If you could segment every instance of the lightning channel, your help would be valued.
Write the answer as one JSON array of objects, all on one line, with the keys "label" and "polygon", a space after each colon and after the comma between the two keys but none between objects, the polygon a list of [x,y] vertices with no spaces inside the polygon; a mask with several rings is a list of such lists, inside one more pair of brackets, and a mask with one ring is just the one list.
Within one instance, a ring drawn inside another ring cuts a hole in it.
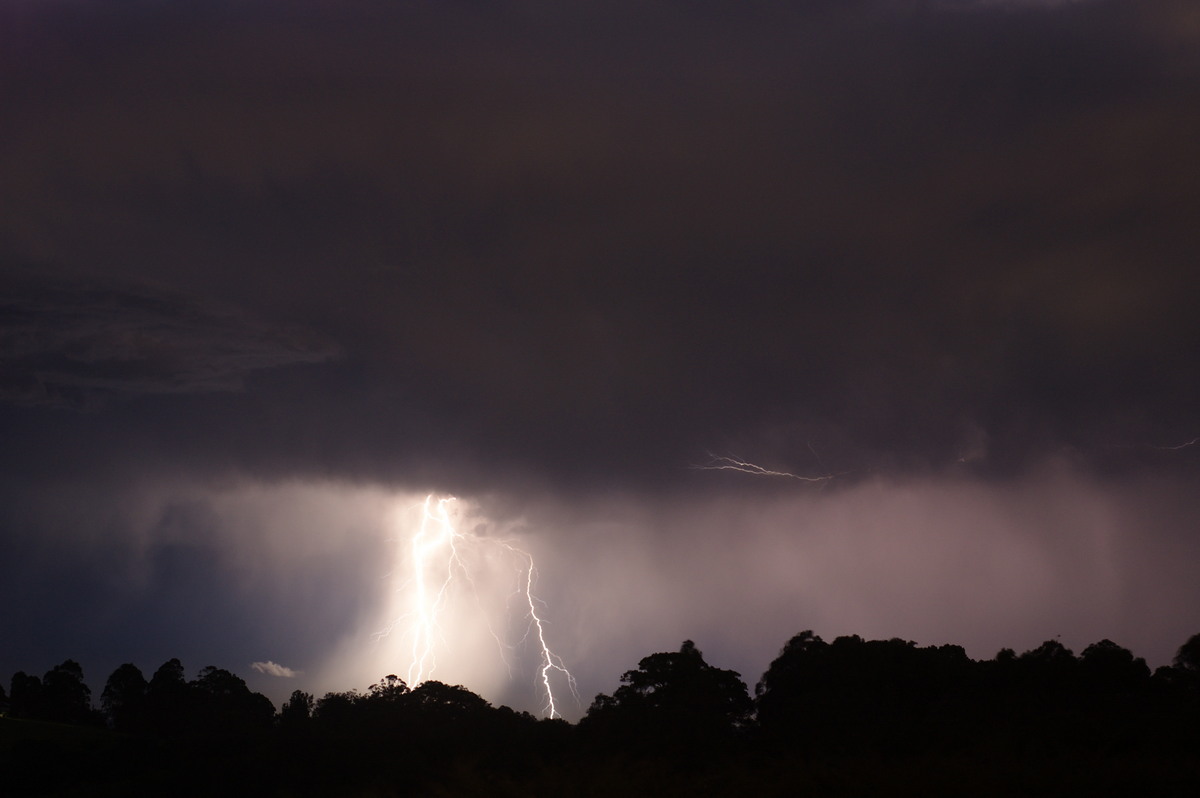
[{"label": "lightning channel", "polygon": [[831,474],[815,477],[805,476],[783,471],[772,470],[750,462],[731,457],[709,454],[710,460],[707,464],[689,466],[694,470],[723,470],[740,472],[757,476],[786,478],[809,483],[819,483],[831,480],[835,475]]},{"label": "lightning channel", "polygon": [[535,643],[538,648],[538,678],[547,700],[541,710],[549,718],[560,718],[551,681],[552,674],[557,672],[561,674],[576,701],[580,700],[575,678],[546,641],[546,620],[542,618],[537,606],[543,603],[534,595],[533,586],[538,570],[534,564],[532,554],[506,542],[499,542],[502,546],[523,560],[523,568],[518,577],[518,582],[522,588],[518,591],[529,610],[528,614],[529,624],[526,634],[526,641],[531,633],[539,639]]},{"label": "lightning channel", "polygon": [[[376,639],[398,633],[405,642],[408,654],[407,683],[413,686],[433,678],[438,665],[437,652],[446,647],[449,601],[460,585],[473,596],[482,617],[487,618],[482,595],[472,572],[471,563],[488,561],[483,555],[489,551],[502,553],[515,568],[515,592],[524,608],[525,634],[519,642],[531,645],[536,651],[535,683],[543,697],[542,713],[551,718],[562,717],[554,683],[565,684],[578,702],[575,678],[548,642],[544,603],[534,594],[537,570],[532,554],[506,540],[490,538],[458,529],[449,511],[455,497],[436,498],[431,494],[424,499],[417,528],[406,541],[406,577],[398,589],[406,593],[408,610],[375,635]],[[510,648],[487,621],[488,630],[498,646],[499,656],[511,675],[513,670],[505,651]]]},{"label": "lightning channel", "polygon": [[1154,446],[1153,448],[1164,451],[1174,451],[1179,450],[1193,446],[1200,442],[1200,437],[1175,445],[1165,446]]}]

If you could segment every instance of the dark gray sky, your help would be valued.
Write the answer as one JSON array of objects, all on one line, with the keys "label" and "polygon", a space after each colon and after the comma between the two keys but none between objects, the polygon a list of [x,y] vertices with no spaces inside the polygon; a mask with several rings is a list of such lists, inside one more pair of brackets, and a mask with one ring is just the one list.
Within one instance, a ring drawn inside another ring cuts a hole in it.
[{"label": "dark gray sky", "polygon": [[[965,644],[977,658],[1058,636],[1077,649],[1106,636],[1161,665],[1200,627],[1200,442],[1200,268],[1200,12],[1184,0],[725,2],[85,2],[6,0],[0,8],[0,411],[1,679],[77,658],[97,691],[112,668],[130,659],[148,673],[170,657],[229,668],[278,700],[292,689],[351,689],[406,668],[404,645],[371,640],[393,608],[414,501],[454,493],[475,543],[510,539],[535,556],[550,641],[580,679],[583,707],[644,655],[692,637],[715,665],[737,668],[752,685],[788,636],[802,630]],[[460,632],[476,621],[447,620],[442,672],[495,700],[538,708],[515,643],[511,679]],[[694,469],[724,455],[823,482]],[[257,673],[249,664],[270,661],[302,673],[290,678]],[[500,584],[476,606],[512,606]]]}]

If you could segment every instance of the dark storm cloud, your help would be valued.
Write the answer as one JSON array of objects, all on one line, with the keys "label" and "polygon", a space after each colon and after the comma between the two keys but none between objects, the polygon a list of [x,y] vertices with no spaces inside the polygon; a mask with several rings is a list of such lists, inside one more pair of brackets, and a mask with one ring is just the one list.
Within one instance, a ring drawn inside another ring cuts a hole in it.
[{"label": "dark storm cloud", "polygon": [[62,282],[43,284],[30,280],[23,285],[16,281],[0,294],[0,366],[3,370],[0,399],[20,404],[88,406],[114,394],[183,393],[237,390],[243,388],[245,375],[263,369],[299,363],[325,361],[336,352],[327,342],[300,329],[280,329],[178,297],[146,291],[84,286]]},{"label": "dark storm cloud", "polygon": [[[28,61],[11,82],[2,239],[9,253],[73,275],[161,281],[309,328],[339,343],[369,375],[365,392],[335,371],[316,371],[305,390],[357,406],[353,422],[322,424],[323,402],[275,396],[279,412],[341,452],[322,468],[373,471],[405,440],[425,458],[459,470],[484,457],[540,473],[672,473],[714,447],[811,470],[810,441],[836,470],[944,465],[987,437],[989,462],[1006,469],[1067,445],[1091,455],[1111,444],[1156,443],[1193,435],[1198,340],[1191,259],[1196,208],[1197,64],[1185,7],[1173,3],[979,4],[869,3],[665,7],[598,3],[563,11],[534,4],[291,6],[144,6],[82,22],[49,18],[26,25]],[[237,379],[183,342],[174,350],[199,364],[193,372],[118,374],[66,369],[61,382],[186,388]],[[232,426],[256,423],[227,410]]]}]

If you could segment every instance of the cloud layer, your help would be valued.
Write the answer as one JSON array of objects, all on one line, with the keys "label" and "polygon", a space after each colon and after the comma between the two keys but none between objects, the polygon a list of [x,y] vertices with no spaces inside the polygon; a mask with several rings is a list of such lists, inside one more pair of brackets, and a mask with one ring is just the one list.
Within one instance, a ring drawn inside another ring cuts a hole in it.
[{"label": "cloud layer", "polygon": [[[603,4],[553,13],[539,6],[303,8],[284,26],[265,3],[225,24],[219,10],[147,8],[81,31],[48,13],[26,24],[27,68],[11,99],[4,234],[9,259],[101,285],[91,296],[45,296],[28,314],[54,363],[18,361],[9,398],[61,397],[87,389],[198,390],[232,386],[263,365],[327,359],[334,341],[351,361],[282,388],[265,401],[307,428],[325,468],[358,473],[433,471],[445,480],[470,474],[480,460],[557,479],[660,478],[712,449],[807,468],[811,441],[836,470],[948,464],[986,434],[988,461],[1004,470],[1068,446],[1104,460],[1110,448],[1194,438],[1197,344],[1189,219],[1195,218],[1196,65],[1176,3],[1078,3],[1053,10],[952,14],[935,5],[872,2],[661,11]],[[254,453],[291,470],[313,459],[261,434],[256,410],[228,402],[217,411]],[[184,306],[130,307],[139,295],[103,285],[117,275],[136,287],[151,279],[191,293]],[[101,43],[133,36],[83,70],[52,43]],[[236,322],[207,310],[218,299],[250,315]],[[96,306],[62,324],[81,300]],[[155,328],[166,336],[161,348],[147,348]],[[64,358],[69,343],[91,354]]]}]

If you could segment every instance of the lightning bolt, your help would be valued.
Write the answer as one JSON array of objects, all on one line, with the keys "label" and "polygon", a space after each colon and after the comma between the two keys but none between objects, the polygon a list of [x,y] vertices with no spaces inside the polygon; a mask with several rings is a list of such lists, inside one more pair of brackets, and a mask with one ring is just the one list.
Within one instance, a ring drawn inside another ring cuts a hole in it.
[{"label": "lightning bolt", "polygon": [[[408,594],[409,610],[375,635],[377,639],[399,632],[408,645],[407,684],[414,686],[432,678],[437,668],[437,651],[445,641],[444,625],[448,601],[461,580],[483,610],[482,603],[465,551],[483,552],[488,549],[503,552],[514,565],[516,580],[515,592],[525,607],[526,631],[520,642],[533,645],[537,649],[538,661],[535,680],[544,696],[543,713],[551,718],[561,717],[554,690],[555,674],[560,674],[559,683],[564,682],[578,701],[575,679],[560,658],[551,648],[547,640],[547,623],[539,608],[545,605],[534,593],[537,569],[531,554],[507,541],[466,533],[457,528],[448,510],[455,497],[435,498],[431,494],[424,499],[419,526],[407,541],[407,575],[398,589]],[[501,659],[511,672],[511,666],[505,654],[506,645],[489,623],[488,628],[497,644]]]},{"label": "lightning bolt", "polygon": [[1200,438],[1193,438],[1192,440],[1175,445],[1167,446],[1157,446],[1151,447],[1159,450],[1168,451],[1172,451],[1184,449],[1200,443]]},{"label": "lightning bolt", "polygon": [[1159,451],[1179,451],[1200,444],[1200,436],[1187,441],[1173,445],[1135,444],[1109,444],[1104,448],[1125,450],[1136,449],[1147,449]]},{"label": "lightning bolt", "polygon": [[799,475],[793,473],[768,469],[753,463],[730,457],[714,455],[709,453],[710,460],[707,464],[689,466],[695,470],[723,470],[736,471],[757,476],[778,477],[792,479],[804,482],[815,483],[825,482],[833,478],[833,474],[817,477],[811,477]]},{"label": "lightning bolt", "polygon": [[[410,542],[410,559],[415,606],[413,610],[414,623],[411,632],[411,657],[407,672],[407,682],[414,686],[432,677],[436,666],[435,645],[440,633],[440,612],[456,572],[467,573],[458,550],[458,542],[461,537],[450,520],[446,505],[454,499],[449,497],[438,500],[434,512],[430,506],[432,496],[427,496],[424,504],[420,527]],[[434,559],[441,552],[445,576],[436,590],[431,592],[427,579]]]},{"label": "lightning bolt", "polygon": [[534,595],[533,590],[536,569],[531,555],[506,543],[501,543],[502,546],[522,558],[525,564],[523,571],[524,585],[521,593],[528,608],[528,617],[530,621],[529,631],[536,634],[539,653],[539,665],[538,670],[546,699],[542,712],[549,718],[559,717],[551,682],[552,672],[558,672],[563,675],[572,694],[578,699],[577,685],[573,676],[565,666],[560,658],[550,649],[545,637],[545,623],[539,614],[537,606],[539,602]]}]

